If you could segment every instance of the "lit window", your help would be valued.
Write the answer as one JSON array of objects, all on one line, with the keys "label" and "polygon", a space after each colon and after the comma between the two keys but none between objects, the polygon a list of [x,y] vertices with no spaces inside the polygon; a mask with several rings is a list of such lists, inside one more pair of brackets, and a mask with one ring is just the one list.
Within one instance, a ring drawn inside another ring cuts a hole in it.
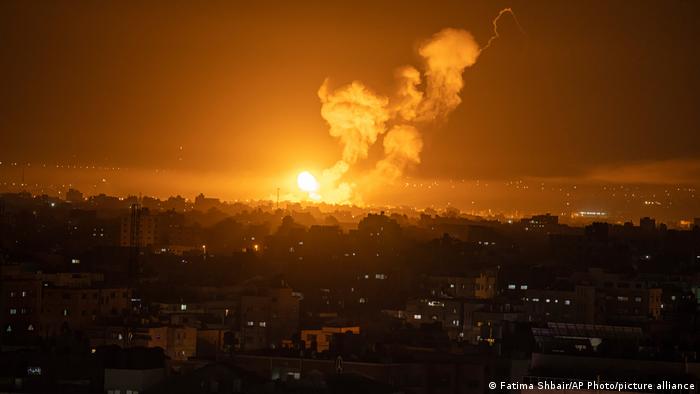
[{"label": "lit window", "polygon": [[516,289],[516,285],[514,284],[509,284],[508,287],[508,289],[512,290]]},{"label": "lit window", "polygon": [[42,374],[42,370],[41,367],[31,366],[29,367],[27,367],[27,375],[36,376],[40,375]]},{"label": "lit window", "polygon": [[185,304],[181,304],[180,306],[180,310],[182,311],[186,311],[187,309],[187,305]]},{"label": "lit window", "polygon": [[564,301],[565,306],[566,305],[570,305],[571,303],[571,301],[567,299],[567,300]]},{"label": "lit window", "polygon": [[415,320],[419,320],[422,319],[422,315],[420,314],[414,314],[413,317]]},{"label": "lit window", "polygon": [[521,285],[520,288],[522,290],[526,290],[528,289],[528,285]]},{"label": "lit window", "polygon": [[538,298],[532,298],[532,301],[534,302],[538,302],[541,300]]},{"label": "lit window", "polygon": [[642,302],[642,297],[635,297],[635,302]]},{"label": "lit window", "polygon": [[11,315],[16,315],[17,313],[17,309],[13,308],[10,308],[9,313]]},{"label": "lit window", "polygon": [[259,321],[259,326],[262,327],[266,327],[266,323],[265,321],[261,321],[260,323]]},{"label": "lit window", "polygon": [[550,303],[551,300],[548,298],[544,301],[547,303]]},{"label": "lit window", "polygon": [[247,326],[254,326],[254,322],[252,321],[247,321]]},{"label": "lit window", "polygon": [[71,264],[80,264],[80,260],[78,259],[73,258],[71,261]]}]

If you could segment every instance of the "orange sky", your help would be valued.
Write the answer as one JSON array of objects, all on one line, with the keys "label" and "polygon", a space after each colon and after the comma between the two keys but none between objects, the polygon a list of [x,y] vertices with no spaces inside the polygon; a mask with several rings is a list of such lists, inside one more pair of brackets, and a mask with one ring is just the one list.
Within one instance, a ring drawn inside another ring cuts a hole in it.
[{"label": "orange sky", "polygon": [[[525,34],[508,18],[502,20],[499,39],[465,72],[460,104],[446,120],[422,127],[421,163],[407,168],[406,177],[428,180],[467,179],[511,179],[602,180],[643,182],[651,172],[655,183],[697,183],[700,154],[699,114],[696,109],[699,89],[697,2],[641,2],[631,8],[622,3],[558,2],[427,2],[364,1],[348,3],[229,2],[71,3],[2,2],[0,8],[0,68],[4,87],[0,99],[0,167],[12,162],[73,163],[127,167],[146,175],[163,168],[202,191],[264,196],[277,184],[293,183],[297,172],[306,169],[318,172],[336,163],[343,149],[329,134],[317,92],[326,77],[336,87],[358,79],[378,94],[389,95],[396,89],[395,70],[402,65],[421,67],[420,43],[446,27],[468,30],[482,47],[492,35],[492,20],[502,7],[514,8]],[[370,171],[383,154],[381,140],[352,168],[351,177]],[[119,186],[125,190],[139,186],[163,194],[159,180],[142,175]],[[0,172],[5,178],[17,175],[6,168]]]}]

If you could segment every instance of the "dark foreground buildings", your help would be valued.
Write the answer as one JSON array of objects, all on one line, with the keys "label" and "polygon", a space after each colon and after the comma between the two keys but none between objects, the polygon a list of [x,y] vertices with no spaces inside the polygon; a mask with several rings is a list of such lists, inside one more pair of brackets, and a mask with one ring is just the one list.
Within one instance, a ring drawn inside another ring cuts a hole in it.
[{"label": "dark foreground buildings", "polygon": [[196,200],[98,196],[88,198],[73,190],[66,201],[27,194],[8,194],[0,196],[0,392],[133,394],[149,393],[486,393],[491,382],[498,382],[495,391],[543,391],[540,384],[638,382],[655,386],[634,392],[695,392],[700,378],[698,304],[700,281],[700,228],[674,230],[645,217],[637,224],[593,223],[581,228],[564,225],[555,215],[540,215],[520,220],[490,220],[451,212],[430,214],[408,211],[369,213],[357,208],[342,208],[229,204],[200,195]]}]

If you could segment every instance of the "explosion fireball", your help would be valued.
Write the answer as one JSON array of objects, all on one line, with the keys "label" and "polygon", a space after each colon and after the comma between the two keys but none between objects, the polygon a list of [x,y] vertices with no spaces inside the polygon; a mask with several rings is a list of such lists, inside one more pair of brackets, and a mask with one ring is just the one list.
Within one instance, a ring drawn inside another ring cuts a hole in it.
[{"label": "explosion fireball", "polygon": [[311,173],[307,171],[302,171],[297,177],[297,184],[300,190],[306,192],[311,199],[316,200],[320,200],[320,195],[316,194],[319,189],[319,184],[315,177]]}]

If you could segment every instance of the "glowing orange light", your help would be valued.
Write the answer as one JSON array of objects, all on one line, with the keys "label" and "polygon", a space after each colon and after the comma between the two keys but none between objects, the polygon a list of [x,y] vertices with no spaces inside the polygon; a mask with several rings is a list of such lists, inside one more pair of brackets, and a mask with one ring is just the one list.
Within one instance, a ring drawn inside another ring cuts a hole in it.
[{"label": "glowing orange light", "polygon": [[298,175],[297,180],[297,184],[300,189],[308,193],[313,193],[317,192],[319,188],[319,184],[315,177],[311,173],[307,171],[303,171]]}]

